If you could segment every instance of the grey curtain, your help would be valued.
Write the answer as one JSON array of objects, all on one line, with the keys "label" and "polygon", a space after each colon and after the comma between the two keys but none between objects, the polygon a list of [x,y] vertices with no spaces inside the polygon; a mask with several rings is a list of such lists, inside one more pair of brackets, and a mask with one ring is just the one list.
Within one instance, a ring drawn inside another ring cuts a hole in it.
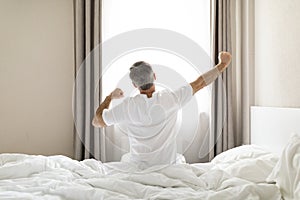
[{"label": "grey curtain", "polygon": [[[75,69],[74,67],[75,74],[74,78],[75,78],[73,103],[74,121],[74,155],[75,159],[80,160],[88,158],[95,158],[105,162],[105,147],[102,130],[98,128],[94,128],[91,123],[96,109],[99,105],[101,97],[101,79],[100,81],[101,73],[101,49],[99,49],[99,43],[101,43],[101,0],[73,0],[74,12],[74,29]],[[91,53],[96,47],[97,49],[95,52]]]},{"label": "grey curtain", "polygon": [[[222,152],[235,146],[235,133],[233,132],[232,101],[232,96],[231,98],[232,90],[232,74],[231,72],[232,68],[230,65],[229,68],[221,75],[222,79],[218,78],[213,85],[212,92],[211,124],[211,143],[210,160],[216,155]],[[226,51],[231,52],[231,11],[230,0],[213,0],[211,5],[212,21],[212,44],[211,48],[212,54],[212,59],[215,65],[218,63],[218,53],[221,51]]]},{"label": "grey curtain", "polygon": [[211,130],[209,146],[210,145],[209,160],[212,160],[217,154],[234,147],[244,144],[248,144],[250,140],[250,107],[253,103],[253,84],[254,52],[252,53],[254,40],[253,35],[254,30],[253,25],[254,17],[253,13],[254,1],[250,0],[211,0],[211,54],[214,64],[218,64],[218,53],[221,51],[227,51],[232,53],[232,62],[229,67],[213,85],[212,90],[212,101],[210,131]]}]

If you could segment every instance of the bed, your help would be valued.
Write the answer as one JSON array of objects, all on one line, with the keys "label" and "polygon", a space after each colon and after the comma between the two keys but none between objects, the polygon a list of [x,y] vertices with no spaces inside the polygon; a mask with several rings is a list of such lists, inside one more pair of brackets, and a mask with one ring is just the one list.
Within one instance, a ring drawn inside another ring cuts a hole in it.
[{"label": "bed", "polygon": [[[300,136],[296,134],[289,136],[291,132],[300,132],[300,126],[295,119],[300,119],[300,109],[285,109],[257,107],[251,107],[251,145],[245,145],[231,149],[218,155],[210,163],[178,164],[170,166],[156,166],[142,171],[137,169],[129,163],[120,162],[102,163],[93,159],[89,159],[79,162],[64,156],[48,156],[17,154],[0,154],[0,199],[134,199],[206,199],[211,200],[218,199],[266,199],[270,200],[289,199],[300,199]],[[271,131],[271,139],[264,136]]]}]

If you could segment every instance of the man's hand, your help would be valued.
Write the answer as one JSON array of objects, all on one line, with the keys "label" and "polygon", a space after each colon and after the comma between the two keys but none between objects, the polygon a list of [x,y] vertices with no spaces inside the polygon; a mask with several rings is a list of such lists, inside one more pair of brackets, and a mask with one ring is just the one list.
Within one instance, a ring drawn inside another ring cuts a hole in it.
[{"label": "man's hand", "polygon": [[194,94],[201,89],[206,86],[210,84],[217,79],[220,74],[228,67],[231,61],[231,54],[228,52],[220,52],[218,56],[219,62],[214,68],[210,70],[203,74],[193,82],[190,83],[190,84],[193,89],[193,94]]},{"label": "man's hand", "polygon": [[222,64],[229,65],[231,61],[231,54],[228,52],[220,52],[218,57],[220,65],[222,62]]},{"label": "man's hand", "polygon": [[228,67],[231,61],[231,54],[228,52],[220,52],[218,57],[219,61],[219,62],[217,66],[219,71],[222,72]]},{"label": "man's hand", "polygon": [[124,97],[124,93],[120,88],[116,88],[111,94],[111,98],[114,99],[119,99]]},{"label": "man's hand", "polygon": [[100,105],[97,109],[96,112],[94,119],[92,121],[93,126],[98,127],[106,127],[106,125],[102,117],[103,110],[108,108],[110,103],[112,99],[119,99],[125,96],[122,90],[118,88],[116,88],[110,95],[105,98],[105,99]]}]

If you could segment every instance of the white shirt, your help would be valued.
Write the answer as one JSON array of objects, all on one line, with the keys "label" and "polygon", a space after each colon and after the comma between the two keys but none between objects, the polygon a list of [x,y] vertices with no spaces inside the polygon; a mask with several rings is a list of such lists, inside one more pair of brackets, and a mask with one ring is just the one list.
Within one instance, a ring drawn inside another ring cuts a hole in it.
[{"label": "white shirt", "polygon": [[186,103],[190,101],[193,95],[193,91],[191,86],[189,84],[174,91],[165,90],[154,93],[151,98],[147,98],[147,96],[143,94],[139,94],[134,97],[126,98],[123,102],[111,109],[105,109],[102,115],[104,122],[109,126],[115,124],[119,124],[126,128],[126,132],[128,133],[130,148],[130,162],[137,164],[138,167],[144,169],[154,165],[163,164],[171,164],[176,162],[176,136],[179,129],[177,121],[177,113]]}]

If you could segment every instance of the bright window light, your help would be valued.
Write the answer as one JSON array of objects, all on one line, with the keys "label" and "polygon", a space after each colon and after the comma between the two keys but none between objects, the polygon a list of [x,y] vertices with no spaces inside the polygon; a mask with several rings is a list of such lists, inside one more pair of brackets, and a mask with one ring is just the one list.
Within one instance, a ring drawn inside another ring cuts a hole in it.
[{"label": "bright window light", "polygon": [[[209,56],[210,48],[210,4],[209,0],[103,0],[102,36],[102,40],[105,41],[119,34],[137,29],[148,28],[157,28],[166,29],[177,32],[184,35],[198,44]],[[102,80],[103,89],[102,92],[104,97],[111,92],[114,88],[119,87],[124,91],[126,96],[133,96],[139,93],[132,85],[128,76],[129,69],[133,63],[142,60],[152,64],[157,77],[156,86],[156,90],[169,89],[174,89],[180,87],[184,82],[188,83],[193,81],[199,76],[199,72],[183,59],[171,53],[154,49],[141,49],[121,56],[110,65],[103,75]],[[198,106],[199,112],[207,112],[210,104],[209,99],[209,94],[208,90],[202,90],[195,96],[199,102]],[[171,70],[183,77],[184,81],[174,80],[174,85],[163,84],[163,80],[167,79],[168,74],[160,72],[163,70]],[[114,101],[115,105],[119,101]]]}]

